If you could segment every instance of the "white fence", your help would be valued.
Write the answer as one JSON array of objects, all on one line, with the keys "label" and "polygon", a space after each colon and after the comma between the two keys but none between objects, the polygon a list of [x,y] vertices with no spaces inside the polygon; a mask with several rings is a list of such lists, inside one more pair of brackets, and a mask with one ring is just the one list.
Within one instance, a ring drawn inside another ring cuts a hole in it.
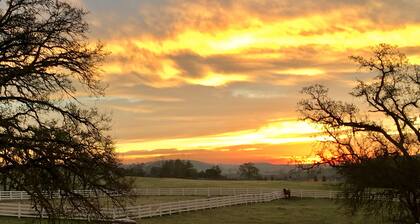
[{"label": "white fence", "polygon": [[[273,189],[219,188],[163,188],[161,189],[137,189],[137,195],[198,195],[206,196],[223,195],[230,195],[228,196],[221,196],[208,198],[189,200],[170,202],[152,204],[127,207],[124,210],[119,208],[109,208],[103,209],[103,214],[107,217],[111,219],[130,217],[130,218],[137,219],[148,217],[167,215],[183,212],[200,210],[228,206],[272,201],[284,197],[282,191],[273,191]],[[38,217],[38,213],[33,209],[31,205],[19,200],[22,199],[27,199],[28,195],[14,192],[8,193],[3,193],[4,198],[15,200],[18,199],[18,201],[4,203],[0,203],[0,216],[25,217]],[[292,197],[305,198],[327,198],[332,199],[338,197],[338,191],[308,190],[292,189],[291,192]],[[88,219],[88,215],[78,214],[74,219]]]},{"label": "white fence", "polygon": [[278,188],[139,188],[137,189],[133,189],[132,192],[134,195],[155,196],[209,196],[207,197],[216,196],[223,196],[245,194],[254,194],[267,193],[274,192],[282,190]]},{"label": "white fence", "polygon": [[[138,189],[133,189],[129,195],[138,196],[205,196],[209,197],[218,196],[224,196],[246,194],[257,194],[274,192],[283,191],[279,188],[136,188]],[[307,197],[311,194],[311,197],[332,198],[339,192],[335,191],[315,190],[304,190],[299,189],[295,190],[291,190],[292,196],[297,197]],[[31,198],[26,192],[22,191],[0,191],[0,201],[5,200],[27,200]],[[74,192],[81,194],[86,197],[94,197],[98,196],[95,192],[90,190],[79,190]],[[58,192],[53,195],[55,199],[60,197],[60,193]],[[98,195],[100,196],[104,196],[103,193]]]},{"label": "white fence", "polygon": [[270,192],[272,193],[250,194],[245,194],[229,196],[225,196],[191,200],[183,201],[170,202],[138,206],[128,207],[124,210],[120,209],[109,209],[104,211],[107,216],[113,218],[123,218],[127,217],[135,219],[139,219],[149,217],[167,215],[184,212],[201,210],[222,207],[244,204],[267,202],[283,198],[283,194],[279,192]]}]

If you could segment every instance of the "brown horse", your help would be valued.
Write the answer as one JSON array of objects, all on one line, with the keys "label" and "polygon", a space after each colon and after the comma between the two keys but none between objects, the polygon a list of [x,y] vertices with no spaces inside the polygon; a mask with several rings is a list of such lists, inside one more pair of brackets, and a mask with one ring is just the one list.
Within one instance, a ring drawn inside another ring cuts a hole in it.
[{"label": "brown horse", "polygon": [[291,191],[289,189],[285,189],[284,187],[283,192],[285,200],[286,199],[290,199],[291,197]]}]

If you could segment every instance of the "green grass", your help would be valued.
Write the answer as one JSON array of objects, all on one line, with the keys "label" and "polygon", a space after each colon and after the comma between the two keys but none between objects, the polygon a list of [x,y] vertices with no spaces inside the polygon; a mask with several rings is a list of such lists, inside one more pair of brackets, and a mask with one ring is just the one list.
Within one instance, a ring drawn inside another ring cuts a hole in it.
[{"label": "green grass", "polygon": [[[296,224],[294,223],[304,224],[390,224],[373,218],[368,218],[361,215],[347,216],[334,201],[325,199],[293,199],[291,200],[280,200],[272,202],[247,205],[236,206],[184,213],[177,214],[169,216],[156,217],[138,220],[138,223],[145,224],[210,224],[214,223],[237,224]],[[22,224],[31,223],[32,219],[21,219],[0,217],[0,223],[15,224]],[[81,222],[73,222],[66,223],[81,224]]]},{"label": "green grass", "polygon": [[139,220],[138,223],[147,224],[210,224],[215,223],[238,224],[293,224],[297,223],[302,224],[367,224],[386,223],[372,218],[367,218],[361,215],[351,216],[347,216],[334,201],[323,199],[296,199],[292,200],[282,200],[266,203],[228,207],[209,210],[198,211],[186,213],[182,213],[170,216],[157,217]]},{"label": "green grass", "polygon": [[134,187],[139,188],[202,188],[211,187],[234,188],[280,188],[303,189],[316,189],[323,190],[336,189],[336,185],[331,182],[324,182],[302,181],[282,181],[278,180],[274,181],[248,180],[192,180],[188,179],[166,178],[134,177]]},{"label": "green grass", "polygon": [[[155,224],[160,223],[164,224],[187,223],[201,224],[214,223],[285,223],[341,223],[348,224],[365,223],[367,224],[379,222],[368,222],[359,216],[349,218],[345,216],[337,210],[338,206],[331,201],[327,200],[303,199],[305,200],[293,200],[289,201],[283,200],[267,203],[263,203],[244,206],[235,206],[202,211],[197,211],[170,216],[158,217],[141,220],[141,224]],[[202,188],[211,187],[234,188],[278,188],[307,189],[316,189],[325,190],[338,188],[333,183],[323,182],[301,181],[256,181],[214,180],[197,180],[166,178],[143,178],[134,178],[135,183],[134,187],[151,188]],[[133,204],[145,204],[201,198],[194,196],[141,196],[132,201]],[[15,224],[19,224],[32,223],[33,219],[23,219],[0,217],[0,223]],[[67,223],[81,223],[72,221]]]},{"label": "green grass", "polygon": [[[35,220],[31,218],[22,218],[20,219],[12,217],[0,217],[0,223],[3,224],[47,224],[47,221],[45,220]],[[64,220],[60,223],[65,224],[87,224],[86,222],[80,221],[64,221]]]}]

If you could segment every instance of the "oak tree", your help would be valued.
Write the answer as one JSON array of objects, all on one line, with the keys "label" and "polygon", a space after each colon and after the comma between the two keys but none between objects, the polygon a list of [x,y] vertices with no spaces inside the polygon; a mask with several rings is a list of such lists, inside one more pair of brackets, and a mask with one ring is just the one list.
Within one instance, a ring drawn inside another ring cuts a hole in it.
[{"label": "oak tree", "polygon": [[366,70],[375,76],[367,81],[358,80],[350,94],[355,98],[353,104],[334,99],[328,95],[328,89],[320,85],[315,85],[303,88],[302,93],[308,96],[298,103],[298,108],[303,120],[314,123],[322,127],[327,137],[322,142],[322,146],[317,153],[321,159],[320,163],[328,164],[336,168],[345,177],[343,188],[343,197],[353,211],[362,210],[369,213],[378,213],[398,223],[406,222],[411,223],[420,221],[420,159],[419,155],[420,145],[420,67],[409,63],[407,57],[399,51],[397,47],[385,44],[380,44],[372,49],[370,56],[351,56],[350,58],[359,64],[361,69]]},{"label": "oak tree", "polygon": [[249,162],[240,165],[238,171],[239,175],[241,178],[250,179],[259,179],[260,177],[259,170],[253,163]]},{"label": "oak tree", "polygon": [[100,216],[101,212],[98,199],[88,198],[76,191],[78,189],[90,189],[96,194],[102,193],[107,194],[111,191],[123,192],[128,188],[121,177],[112,140],[106,133],[109,127],[109,118],[88,105],[80,103],[78,97],[86,95],[94,97],[102,95],[104,89],[98,78],[98,67],[105,55],[100,44],[92,44],[87,41],[88,26],[84,17],[86,12],[61,0],[0,0],[0,186],[6,189],[26,191],[30,195],[33,205],[39,212],[44,211],[49,217],[51,222],[70,213],[89,213]]}]

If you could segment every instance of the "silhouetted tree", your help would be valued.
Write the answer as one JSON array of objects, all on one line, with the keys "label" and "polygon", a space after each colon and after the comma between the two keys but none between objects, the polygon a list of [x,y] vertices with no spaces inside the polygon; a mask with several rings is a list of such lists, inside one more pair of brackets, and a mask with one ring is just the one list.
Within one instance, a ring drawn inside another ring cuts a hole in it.
[{"label": "silhouetted tree", "polygon": [[[99,199],[85,198],[73,190],[83,188],[105,193],[110,190],[122,193],[128,187],[122,181],[111,138],[104,133],[108,128],[109,119],[94,108],[83,105],[76,99],[76,95],[100,95],[104,92],[97,78],[97,65],[102,61],[104,54],[100,45],[93,47],[86,40],[87,24],[84,20],[85,12],[59,0],[9,0],[0,2],[0,174],[1,172],[0,185],[7,186],[11,189],[24,190],[31,196],[31,200],[37,210],[46,212],[52,223],[60,216],[67,215],[65,207],[71,208],[78,213],[86,212],[100,216]],[[50,200],[59,190],[61,197],[56,200]]]},{"label": "silhouetted tree", "polygon": [[143,177],[145,176],[145,172],[144,168],[145,164],[143,163],[139,163],[141,164],[132,164],[128,166],[128,167],[124,169],[125,175],[130,176],[138,176]]},{"label": "silhouetted tree", "polygon": [[161,167],[157,167],[155,166],[151,168],[150,171],[150,176],[155,177],[160,177],[161,171]]},{"label": "silhouetted tree", "polygon": [[199,177],[209,179],[220,179],[224,178],[221,174],[222,172],[219,166],[214,166],[210,168],[200,172],[199,175]]},{"label": "silhouetted tree", "polygon": [[258,179],[261,177],[259,173],[259,169],[252,163],[248,162],[250,163],[245,163],[239,166],[238,172],[240,177],[242,178],[249,179]]},{"label": "silhouetted tree", "polygon": [[177,159],[178,160],[169,160],[163,161],[163,162],[160,167],[152,167],[151,170],[151,176],[160,177],[184,178],[196,178],[199,174],[190,161],[185,161]]},{"label": "silhouetted tree", "polygon": [[335,100],[328,96],[328,89],[320,85],[306,87],[301,91],[309,97],[299,102],[299,110],[304,120],[312,122],[323,127],[329,138],[323,141],[323,147],[318,153],[323,162],[337,168],[339,173],[344,176],[346,182],[343,186],[344,196],[353,211],[364,209],[369,213],[374,212],[386,215],[398,223],[405,222],[409,223],[420,222],[420,161],[418,155],[420,148],[420,67],[409,63],[405,55],[399,52],[396,47],[382,44],[373,49],[371,57],[351,56],[362,68],[374,73],[375,77],[368,81],[358,81],[350,94],[364,104],[360,108],[354,104]]}]

